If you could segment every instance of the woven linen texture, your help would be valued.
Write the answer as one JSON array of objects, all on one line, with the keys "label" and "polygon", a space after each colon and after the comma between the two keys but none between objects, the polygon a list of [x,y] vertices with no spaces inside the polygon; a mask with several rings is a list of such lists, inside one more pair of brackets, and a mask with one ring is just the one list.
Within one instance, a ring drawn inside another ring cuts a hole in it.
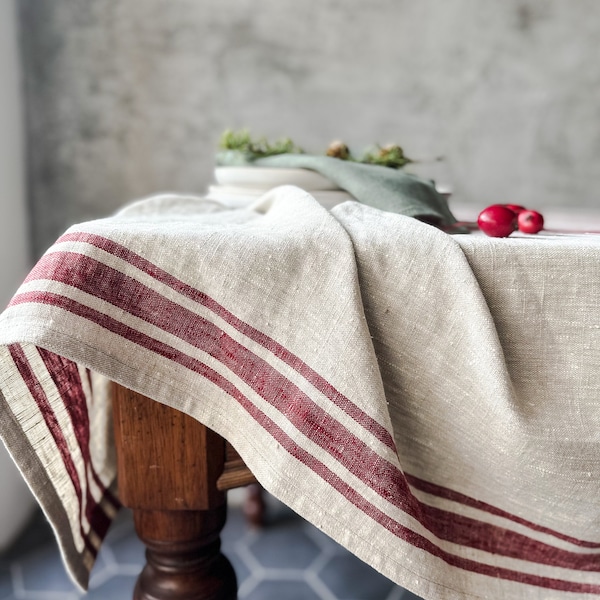
[{"label": "woven linen texture", "polygon": [[600,595],[598,372],[600,309],[598,302],[600,243],[589,237],[492,240],[477,236],[450,236],[412,219],[350,202],[326,212],[310,195],[291,186],[275,189],[251,209],[229,210],[196,197],[161,196],[134,203],[113,217],[72,227],[42,257],[0,318],[0,426],[3,439],[54,526],[69,572],[82,588],[118,504],[106,382],[110,379],[191,415],[229,439],[266,489],[385,575],[425,598],[576,598]]}]

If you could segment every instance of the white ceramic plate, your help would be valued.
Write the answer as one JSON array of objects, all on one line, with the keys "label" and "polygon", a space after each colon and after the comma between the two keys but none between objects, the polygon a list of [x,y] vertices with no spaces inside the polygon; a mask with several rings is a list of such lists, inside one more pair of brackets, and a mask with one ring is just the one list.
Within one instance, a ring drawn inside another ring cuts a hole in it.
[{"label": "white ceramic plate", "polygon": [[[213,185],[208,188],[207,198],[221,203],[230,207],[242,207],[248,205],[264,194],[267,190],[252,188],[243,188],[231,186],[225,186]],[[350,194],[342,190],[314,190],[308,192],[322,205],[328,209],[342,202],[355,199]]]},{"label": "white ceramic plate", "polygon": [[248,188],[256,188],[264,190],[283,185],[295,185],[306,190],[339,190],[338,186],[317,172],[305,169],[268,168],[260,167],[217,167],[214,174],[216,182],[221,185]]}]

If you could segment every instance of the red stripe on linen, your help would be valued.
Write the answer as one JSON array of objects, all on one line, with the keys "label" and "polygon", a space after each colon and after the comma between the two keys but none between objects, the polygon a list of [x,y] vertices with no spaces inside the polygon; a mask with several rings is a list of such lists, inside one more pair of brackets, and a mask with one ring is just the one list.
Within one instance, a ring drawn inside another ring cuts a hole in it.
[{"label": "red stripe on linen", "polygon": [[279,427],[249,402],[244,406],[255,420],[295,458],[314,472],[365,514],[398,538],[442,560],[451,566],[482,575],[516,582],[541,588],[583,594],[600,594],[600,585],[574,582],[536,575],[478,562],[474,560],[458,556],[444,550],[423,536],[413,531],[387,515],[367,500],[309,452],[302,448]]},{"label": "red stripe on linen", "polygon": [[[296,356],[270,337],[243,321],[207,295],[183,282],[128,248],[103,236],[84,232],[72,232],[62,236],[56,243],[72,241],[83,242],[101,249],[129,263],[160,282],[169,286],[183,295],[208,308],[242,333],[265,347],[307,379],[311,384],[385,444],[395,450],[395,444],[389,432],[340,393],[328,382]],[[599,544],[574,538],[523,519],[500,509],[428,482],[418,479],[407,474],[413,486],[429,493],[453,500],[508,519],[537,531],[543,532],[582,547],[599,548]]]},{"label": "red stripe on linen", "polygon": [[[233,340],[213,324],[164,297],[125,274],[88,257],[78,254],[74,255],[76,262],[64,259],[72,253],[51,253],[42,258],[32,273],[46,278],[50,277],[98,297],[178,337],[210,354],[231,369],[258,393],[277,408],[302,432],[327,451],[342,464],[384,498],[413,516],[438,537],[480,549],[540,563],[586,570],[600,569],[595,560],[590,561],[585,556],[560,550],[506,529],[419,503],[410,491],[403,473],[393,465],[376,454],[363,442],[344,428],[270,365]],[[73,263],[78,265],[77,271],[72,268]]]},{"label": "red stripe on linen", "polygon": [[[394,441],[387,431],[352,403],[328,382],[296,356],[271,338],[238,318],[224,307],[202,292],[191,287],[141,256],[121,244],[99,235],[83,232],[74,232],[63,235],[57,243],[71,241],[85,242],[112,254],[128,262],[140,270],[211,310],[245,335],[264,346],[304,377],[317,389],[384,443],[395,450]],[[493,514],[501,516],[537,531],[545,533],[582,547],[599,548],[599,544],[577,539],[531,522],[503,510],[467,497],[461,494],[446,489],[413,477],[407,474],[411,479],[411,485],[444,498],[448,498]]]},{"label": "red stripe on linen", "polygon": [[56,243],[72,241],[83,242],[101,249],[127,262],[151,277],[175,290],[179,293],[210,310],[246,336],[261,345],[295,370],[321,393],[389,448],[396,451],[395,443],[388,430],[357,406],[348,398],[341,393],[329,382],[297,356],[272,338],[237,317],[223,306],[203,292],[192,287],[126,247],[105,237],[82,232],[64,234]]},{"label": "red stripe on linen", "polygon": [[600,594],[600,585],[567,581],[525,573],[501,567],[480,563],[474,560],[454,555],[440,548],[423,536],[413,531],[387,515],[363,497],[347,483],[302,447],[257,407],[229,381],[202,362],[109,317],[67,298],[41,293],[39,300],[61,307],[96,323],[101,321],[103,326],[116,333],[199,374],[219,387],[236,400],[265,431],[270,435],[289,453],[335,489],[366,515],[400,539],[439,558],[454,567],[488,576],[517,582],[542,588],[584,594]]},{"label": "red stripe on linen", "polygon": [[[554,566],[590,571],[599,569],[600,556],[579,554],[559,549],[503,528],[422,504],[411,494],[401,471],[375,453],[361,441],[328,416],[307,397],[269,365],[227,336],[213,325],[175,305],[121,273],[106,267],[102,275],[93,287],[97,296],[106,299],[112,295],[120,308],[142,316],[148,321],[176,335],[207,352],[234,371],[301,430],[380,495],[417,519],[438,537],[460,544],[507,556]],[[33,292],[15,298],[15,302],[38,301],[60,306],[147,347],[136,338],[142,334],[104,315],[66,298],[43,292]],[[88,288],[85,278],[72,273],[68,282],[76,287]],[[167,356],[172,360],[177,360],[174,348],[166,346],[169,350]],[[118,295],[123,288],[128,292],[122,296]],[[85,262],[96,262],[91,259],[79,258]],[[59,275],[60,269],[55,268],[54,276]],[[127,298],[127,303],[118,299]]]},{"label": "red stripe on linen", "polygon": [[[29,277],[49,278],[74,287],[112,304],[206,352],[224,364],[266,400],[284,414],[297,429],[316,443],[383,497],[421,520],[427,521],[400,470],[373,451],[361,440],[344,428],[330,415],[316,404],[296,386],[265,361],[234,340],[210,321],[169,300],[127,275],[89,257],[78,254],[53,252],[43,257]],[[77,270],[71,267],[77,263]]]},{"label": "red stripe on linen", "polygon": [[[72,361],[38,347],[39,353],[47,369],[59,392],[71,420],[77,442],[86,467],[86,479],[89,471],[103,496],[116,510],[120,507],[120,503],[106,487],[96,472],[91,458],[90,445],[90,427],[86,397],[84,393],[78,366]],[[102,538],[107,531],[112,521],[103,510],[98,511],[97,505],[90,494],[88,483],[87,516],[90,523],[94,523],[93,528]]]},{"label": "red stripe on linen", "polygon": [[[57,447],[63,463],[75,490],[76,496],[78,500],[80,516],[80,533],[87,549],[95,559],[97,550],[92,543],[88,535],[83,528],[82,517],[84,503],[80,480],[68,447],[68,443],[64,437],[59,423],[46,395],[23,350],[19,344],[10,344],[8,348],[16,368],[23,379],[33,399],[38,407]],[[88,493],[85,500],[95,502]]]},{"label": "red stripe on linen", "polygon": [[[497,548],[496,552],[523,559],[518,547],[532,549],[528,538],[516,533],[506,534],[508,530],[484,523],[477,527],[478,520],[455,515],[450,528],[446,516],[451,514],[418,502],[409,489],[404,473],[377,455],[357,437],[352,435],[270,365],[233,340],[215,325],[162,296],[129,276],[94,259],[80,254],[54,252],[43,257],[27,279],[48,278],[71,285],[111,303],[207,352],[222,362],[289,418],[299,430],[310,437],[379,494],[421,521],[423,525],[443,539],[456,540],[479,549],[489,550],[490,528],[503,532],[491,538],[501,538],[504,550]],[[563,534],[534,524],[532,529],[546,533],[560,539],[566,539]],[[544,552],[535,552],[525,559],[540,561],[543,554],[549,553],[551,546],[544,546]],[[599,544],[578,540],[580,547],[599,548]],[[471,532],[471,543],[466,542],[466,532]],[[288,389],[285,396],[276,390]],[[359,461],[351,460],[362,452]],[[293,390],[293,400],[290,400],[289,390]],[[353,446],[353,454],[349,452],[348,446]],[[75,260],[67,260],[65,256],[72,256]],[[538,542],[533,549],[541,547]]]},{"label": "red stripe on linen", "polygon": [[600,544],[578,539],[537,524],[482,501],[476,499],[451,489],[422,479],[405,472],[405,476],[410,486],[432,495],[449,500],[507,519],[536,531],[550,535],[567,542],[582,547],[592,549],[596,549],[600,548]]}]

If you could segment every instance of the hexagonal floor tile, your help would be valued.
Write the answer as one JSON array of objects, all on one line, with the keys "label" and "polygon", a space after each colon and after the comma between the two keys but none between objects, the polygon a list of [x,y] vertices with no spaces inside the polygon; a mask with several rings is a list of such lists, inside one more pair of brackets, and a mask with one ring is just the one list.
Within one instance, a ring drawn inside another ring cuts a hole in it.
[{"label": "hexagonal floor tile", "polygon": [[400,600],[422,600],[422,598],[418,596],[407,590],[403,590],[401,596],[400,595]]},{"label": "hexagonal floor tile", "polygon": [[110,598],[120,598],[124,597],[124,593],[127,593],[129,598],[133,590],[138,576],[120,575],[116,574],[95,589],[89,590],[87,594],[83,596],[83,600],[106,600]]},{"label": "hexagonal floor tile", "polygon": [[9,564],[0,563],[0,600],[3,600],[11,595],[13,590],[10,568]]},{"label": "hexagonal floor tile", "polygon": [[386,597],[394,588],[395,584],[362,561],[350,553],[334,555],[321,570],[318,576],[338,600],[380,600]]},{"label": "hexagonal floor tile", "polygon": [[23,589],[27,591],[46,592],[73,592],[75,588],[65,570],[61,557],[54,545],[48,544],[22,559],[19,563],[20,571],[22,578]]},{"label": "hexagonal floor tile", "polygon": [[141,569],[145,563],[145,548],[141,541],[137,538],[132,530],[118,539],[106,540],[105,544],[109,547],[115,560],[120,564],[137,565]]},{"label": "hexagonal floor tile", "polygon": [[308,568],[315,559],[321,552],[320,547],[308,536],[303,527],[303,521],[299,521],[287,523],[285,527],[272,525],[264,529],[256,539],[248,543],[248,548],[259,563],[266,568],[286,568],[303,569]]},{"label": "hexagonal floor tile", "polygon": [[321,600],[320,596],[306,583],[301,581],[271,581],[265,580],[258,585],[250,594],[245,597],[246,600]]}]

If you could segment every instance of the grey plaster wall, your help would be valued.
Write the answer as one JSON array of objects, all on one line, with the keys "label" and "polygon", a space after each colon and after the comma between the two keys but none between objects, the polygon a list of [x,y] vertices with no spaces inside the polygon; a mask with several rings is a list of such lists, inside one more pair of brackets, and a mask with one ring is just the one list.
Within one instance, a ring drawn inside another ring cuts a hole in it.
[{"label": "grey plaster wall", "polygon": [[445,162],[424,170],[454,187],[456,200],[481,205],[502,200],[538,206],[596,206],[600,181],[600,8],[596,0],[360,0],[19,0],[28,123],[30,200],[34,214],[35,249],[40,252],[71,222],[107,214],[124,202],[143,195],[166,190],[202,192],[211,179],[213,150],[223,128],[244,126],[267,136],[289,135],[308,150],[319,150],[339,137],[358,150],[374,142],[399,142],[412,157],[446,156]]}]

